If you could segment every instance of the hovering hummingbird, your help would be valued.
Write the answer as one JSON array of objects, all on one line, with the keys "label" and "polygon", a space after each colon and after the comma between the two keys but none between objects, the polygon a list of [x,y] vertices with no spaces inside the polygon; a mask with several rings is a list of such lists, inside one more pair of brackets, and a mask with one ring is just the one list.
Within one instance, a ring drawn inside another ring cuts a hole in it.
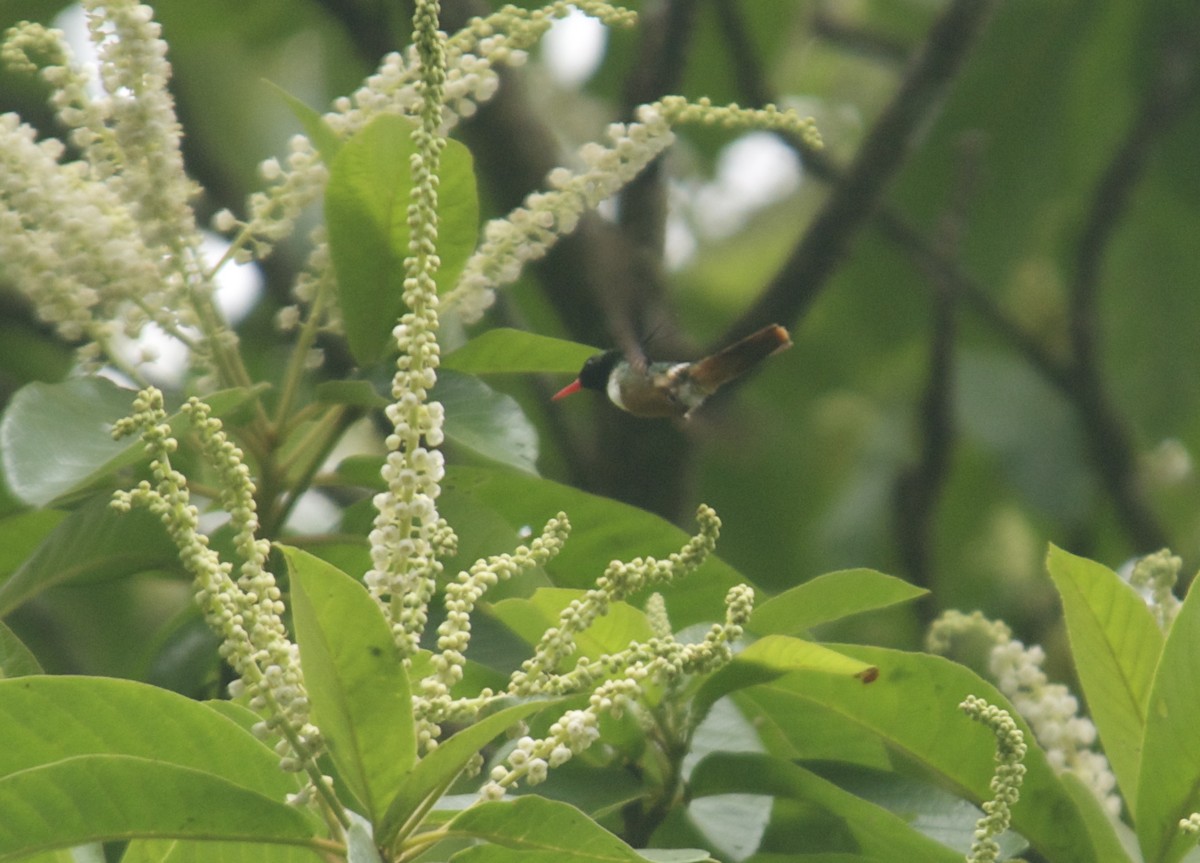
[{"label": "hovering hummingbird", "polygon": [[618,408],[639,417],[689,416],[721,386],[746,372],[768,357],[792,345],[788,330],[773,323],[712,355],[692,362],[656,362],[640,367],[628,361],[618,349],[591,356],[584,364],[577,379],[553,396],[556,401],[584,388],[604,392]]}]

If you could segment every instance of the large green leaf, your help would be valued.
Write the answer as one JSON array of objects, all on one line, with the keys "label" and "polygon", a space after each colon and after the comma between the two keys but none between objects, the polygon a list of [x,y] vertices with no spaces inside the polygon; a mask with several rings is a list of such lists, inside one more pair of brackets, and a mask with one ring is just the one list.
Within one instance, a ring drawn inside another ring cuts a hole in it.
[{"label": "large green leaf", "polygon": [[1147,710],[1134,821],[1139,841],[1146,863],[1162,863],[1179,860],[1195,842],[1179,831],[1178,822],[1200,808],[1200,739],[1195,732],[1200,722],[1200,590],[1194,581],[1168,634],[1154,679]]},{"label": "large green leaf", "polygon": [[475,374],[577,373],[586,359],[600,351],[596,348],[535,333],[506,328],[495,328],[482,333],[442,359],[442,367]]},{"label": "large green leaf", "polygon": [[[140,839],[129,843],[119,863],[318,863],[324,859],[314,850],[287,845],[239,842],[228,843],[200,840],[193,841],[176,839]],[[80,863],[68,859],[62,863]]]},{"label": "large green leaf", "polygon": [[[0,420],[0,452],[5,478],[12,492],[26,503],[41,507],[90,487],[120,468],[145,459],[142,442],[135,437],[114,441],[110,435],[113,423],[130,414],[135,393],[101,377],[73,378],[59,383],[31,383],[16,393]],[[205,398],[216,417],[226,414],[254,395],[255,389],[229,389]],[[179,429],[185,420],[176,412],[169,421],[173,429]]]},{"label": "large green leaf", "polygon": [[[404,261],[409,252],[408,209],[412,184],[409,159],[415,154],[412,122],[396,115],[381,115],[344,143],[331,161],[325,196],[325,213],[331,253],[337,275],[342,313],[350,349],[360,364],[367,365],[386,354],[392,330],[403,311]],[[439,293],[451,286],[476,243],[478,232],[478,206],[471,156],[464,145],[449,139],[441,155],[438,191],[438,254],[442,264],[436,276]]]},{"label": "large green leaf", "polygon": [[577,809],[567,804],[530,795],[510,801],[482,803],[463,811],[445,827],[450,834],[482,840],[511,850],[512,854],[495,857],[484,850],[463,852],[455,860],[500,860],[551,859],[568,863],[613,863],[619,861],[641,863],[647,859]]},{"label": "large green leaf", "polygon": [[869,664],[837,652],[821,645],[788,636],[771,635],[754,642],[735,656],[732,662],[720,669],[702,684],[696,696],[697,709],[702,715],[718,699],[732,692],[767,682],[795,671],[806,670],[856,678],[863,683],[871,683],[879,670]]},{"label": "large green leaf", "polygon": [[[444,435],[450,443],[491,460],[535,475],[539,446],[538,433],[514,398],[496,391],[474,376],[441,368],[431,398],[441,402],[445,409]],[[380,380],[375,383],[363,380],[325,382],[317,387],[318,397],[323,401],[370,409],[382,409],[392,401],[387,393],[391,385],[390,377],[386,382]]]},{"label": "large green leaf", "polygon": [[360,583],[326,562],[300,549],[283,547],[291,578],[294,617],[303,670],[315,721],[344,780],[366,809],[365,816],[377,823],[400,789],[402,778],[412,768],[416,755],[416,740],[412,714],[412,699],[407,675],[381,611]]},{"label": "large green leaf", "polygon": [[69,515],[55,527],[20,568],[0,584],[0,615],[5,614],[46,588],[68,582],[94,581],[131,575],[150,570],[179,568],[178,553],[158,517],[143,509],[120,513],[111,508],[106,497],[98,497]]},{"label": "large green leaf", "polygon": [[0,621],[0,678],[11,678],[37,674],[41,674],[42,670],[35,656],[4,623]]},{"label": "large green leaf", "polygon": [[868,569],[853,569],[824,574],[775,596],[756,606],[748,628],[761,634],[775,633],[798,634],[814,626],[864,612],[884,608],[925,596],[929,591],[894,577]]},{"label": "large green leaf", "polygon": [[[1136,838],[1127,824],[1112,818],[1092,789],[1088,788],[1076,774],[1067,771],[1059,776],[1065,788],[1075,801],[1089,831],[1093,846],[1096,850],[1096,859],[1116,863],[1132,863],[1139,858],[1136,851]],[[1122,841],[1123,837],[1127,838],[1127,842]]]},{"label": "large green leaf", "polygon": [[66,517],[66,513],[53,510],[30,510],[16,513],[0,520],[0,579],[4,578],[16,570],[29,556],[50,531]]},{"label": "large green leaf", "polygon": [[1046,566],[1061,596],[1075,667],[1088,701],[1089,710],[1130,811],[1137,811],[1137,786],[1147,706],[1156,669],[1165,639],[1143,598],[1125,581],[1105,566],[1050,546]]},{"label": "large green leaf", "polygon": [[[918,861],[961,861],[966,849],[954,850],[918,832],[905,818],[849,792],[805,769],[788,761],[754,753],[722,753],[710,756],[699,763],[689,779],[689,789],[694,799],[716,794],[755,794],[794,799],[820,808],[841,833],[851,837],[858,847],[842,849],[848,852],[859,851],[874,859],[888,859]],[[824,847],[818,839],[815,847]]]},{"label": "large green leaf", "polygon": [[300,789],[296,776],[280,771],[278,756],[246,730],[208,706],[161,689],[134,682],[107,678],[29,676],[0,681],[0,751],[0,778],[30,770],[62,759],[98,755],[128,756],[201,771],[280,801]]},{"label": "large green leaf", "polygon": [[482,456],[529,473],[537,474],[538,433],[517,402],[510,396],[497,392],[474,376],[443,370],[439,375],[431,397],[442,402],[445,408],[445,435],[447,439]]},{"label": "large green leaf", "polygon": [[800,670],[735,695],[735,699],[761,730],[769,750],[782,757],[844,760],[887,769],[889,760],[878,761],[878,752],[894,751],[958,795],[978,805],[991,797],[990,784],[994,762],[994,738],[987,730],[970,722],[957,707],[971,693],[1012,712],[1029,745],[1020,805],[1013,809],[1013,829],[1028,839],[1038,853],[1057,862],[1095,863],[1089,831],[1076,803],[1055,774],[1031,732],[1000,692],[966,668],[936,656],[860,646],[834,645],[839,652],[877,667],[880,675],[871,685],[821,672]]},{"label": "large green leaf", "polygon": [[302,100],[271,81],[264,83],[285,103],[302,126],[305,132],[321,154],[323,160],[328,164],[333,160],[341,146],[341,141],[321,115]]},{"label": "large green leaf", "polygon": [[[629,858],[601,856],[585,851],[569,854],[556,850],[528,849],[523,847],[509,848],[496,845],[475,845],[457,853],[450,859],[455,863],[557,863],[564,860],[596,863],[606,860],[624,860]],[[634,859],[651,863],[711,863],[713,858],[705,851],[697,849],[641,849]]]},{"label": "large green leaf", "polygon": [[113,441],[110,432],[114,422],[130,413],[135,393],[117,386],[105,378],[73,378],[58,384],[34,383],[22,388],[13,398],[0,421],[0,449],[7,483],[15,495],[27,503],[42,506],[85,485],[107,466],[118,466],[118,457],[141,445],[136,441]]},{"label": "large green leaf", "polygon": [[95,754],[63,758],[0,778],[0,809],[5,813],[0,822],[0,860],[16,859],[34,852],[92,842],[140,837],[170,837],[306,844],[314,834],[312,824],[303,812],[281,800],[275,800],[206,771],[139,757]]}]

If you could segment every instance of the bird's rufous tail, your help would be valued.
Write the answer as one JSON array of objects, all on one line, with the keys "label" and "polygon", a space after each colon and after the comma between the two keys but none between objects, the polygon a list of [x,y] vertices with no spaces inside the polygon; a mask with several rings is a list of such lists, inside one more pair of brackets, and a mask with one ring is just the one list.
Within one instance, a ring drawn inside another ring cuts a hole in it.
[{"label": "bird's rufous tail", "polygon": [[792,342],[789,333],[782,325],[771,324],[716,353],[693,364],[689,370],[689,374],[693,381],[710,392],[746,372],[768,357],[791,346]]}]

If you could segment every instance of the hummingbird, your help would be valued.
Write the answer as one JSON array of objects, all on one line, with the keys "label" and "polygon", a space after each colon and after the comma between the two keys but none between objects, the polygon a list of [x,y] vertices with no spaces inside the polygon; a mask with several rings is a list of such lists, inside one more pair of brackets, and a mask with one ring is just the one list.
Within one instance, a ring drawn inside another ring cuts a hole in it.
[{"label": "hummingbird", "polygon": [[788,330],[777,324],[771,324],[712,355],[692,362],[658,362],[638,364],[628,361],[620,350],[612,350],[592,356],[585,361],[577,379],[554,395],[553,400],[561,399],[582,389],[604,392],[618,408],[639,417],[688,417],[721,386],[748,371],[768,357],[793,345]]}]

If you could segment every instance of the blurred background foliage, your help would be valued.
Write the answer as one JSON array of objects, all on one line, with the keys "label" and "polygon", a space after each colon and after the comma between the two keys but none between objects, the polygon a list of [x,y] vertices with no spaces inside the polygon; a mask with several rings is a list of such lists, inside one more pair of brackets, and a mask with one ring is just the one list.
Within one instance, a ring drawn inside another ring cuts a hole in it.
[{"label": "blurred background foliage", "polygon": [[[933,589],[922,606],[825,635],[911,646],[937,611],[954,606],[1007,619],[1027,641],[1055,641],[1058,614],[1042,564],[1048,540],[1112,566],[1168,543],[1194,572],[1200,560],[1200,494],[1193,454],[1200,445],[1200,376],[1192,338],[1200,320],[1200,115],[1196,94],[1200,7],[1188,2],[917,0],[665,0],[636,4],[642,20],[632,32],[600,34],[602,51],[582,81],[567,81],[546,50],[506,77],[502,93],[455,133],[474,152],[486,216],[503,214],[610,122],[628,120],[634,105],[671,93],[749,105],[771,100],[815,117],[827,144],[819,154],[765,135],[740,143],[715,130],[684,129],[668,156],[507,291],[482,325],[446,334],[450,347],[492,325],[514,326],[605,347],[642,341],[652,359],[689,359],[772,320],[790,327],[796,345],[683,424],[630,419],[596,397],[549,403],[561,381],[511,377],[500,382],[540,428],[542,475],[639,505],[685,525],[701,500],[714,506],[725,521],[719,554],[771,593],[833,569],[867,565]],[[269,81],[319,110],[356,87],[383,54],[404,44],[410,10],[405,3],[337,0],[163,0],[154,5],[169,45],[189,171],[205,187],[200,219],[225,206],[240,213],[261,159],[279,154],[299,125]],[[187,594],[182,585],[152,580],[59,589],[23,609],[25,634],[43,624],[82,634],[97,612],[129,622],[125,632],[160,639],[153,608],[159,593]],[[70,371],[69,355],[0,284],[0,399],[29,381],[59,379]],[[280,247],[265,266],[265,295],[241,328],[252,369],[274,377],[287,345],[271,324],[305,252],[300,240]],[[43,660],[48,667],[141,675],[137,637]],[[0,106],[56,135],[40,82],[0,72]],[[0,7],[0,27],[25,17],[50,22],[66,3],[11,0]],[[444,0],[448,29],[489,7],[466,0]],[[330,339],[328,376],[347,372],[348,354]]]}]

